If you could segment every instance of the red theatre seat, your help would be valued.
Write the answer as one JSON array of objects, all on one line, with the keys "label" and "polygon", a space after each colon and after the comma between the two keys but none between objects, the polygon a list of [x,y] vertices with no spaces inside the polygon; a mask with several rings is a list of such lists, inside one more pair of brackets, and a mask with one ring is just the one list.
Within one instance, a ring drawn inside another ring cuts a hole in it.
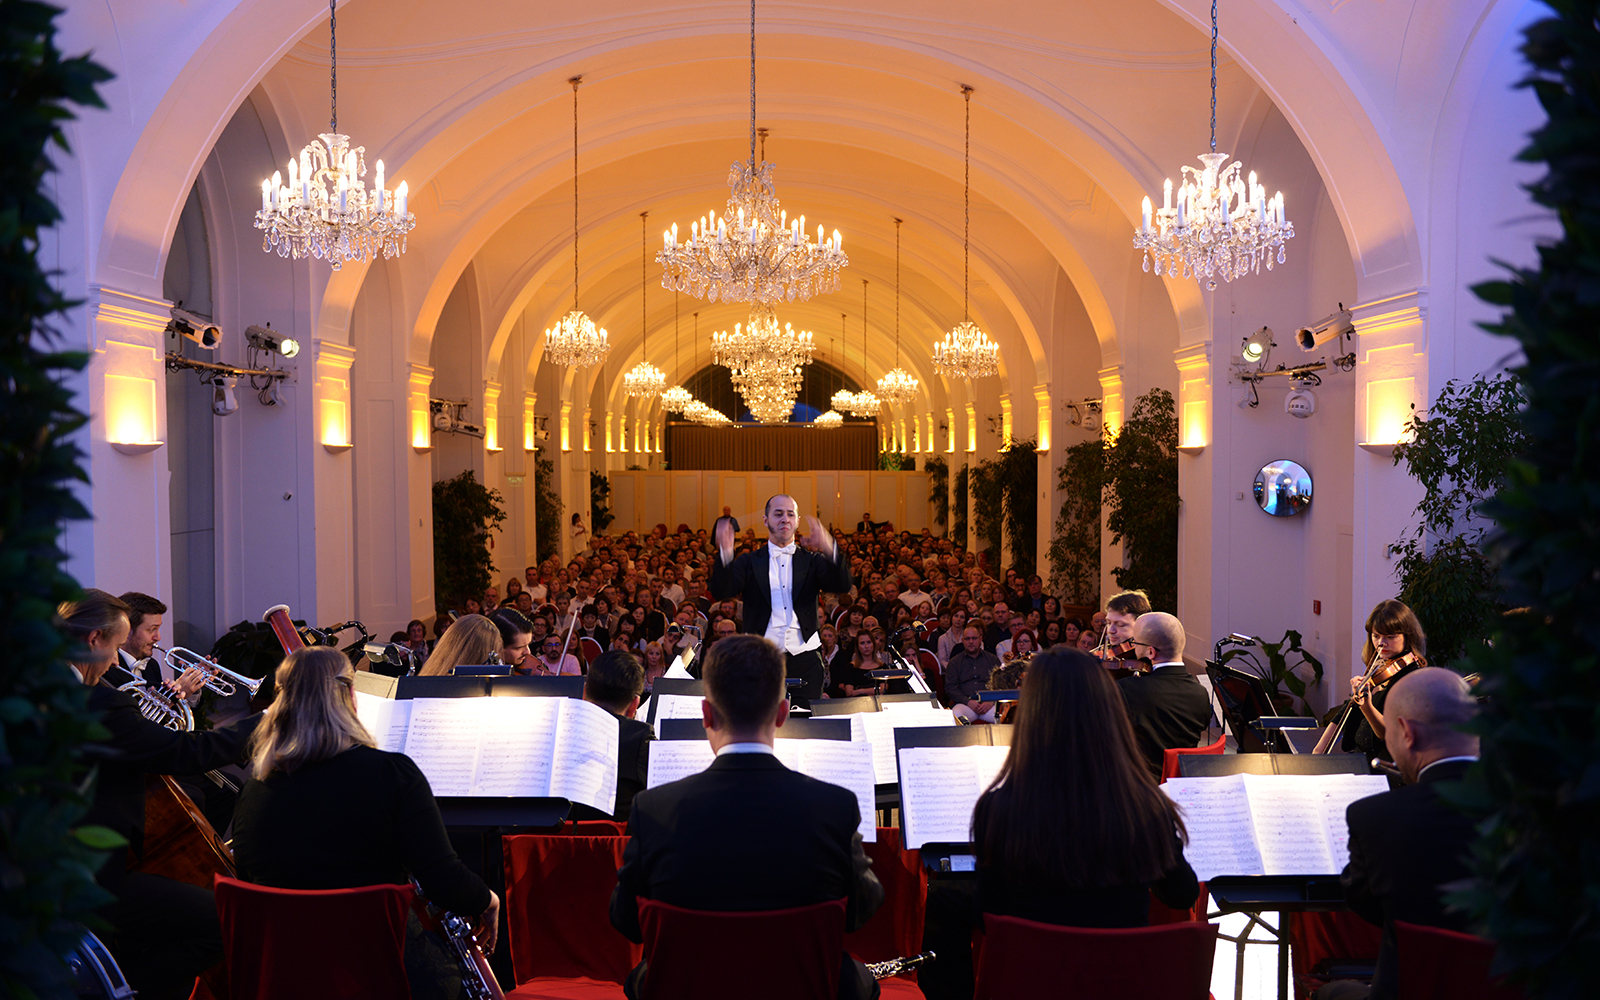
[{"label": "red theatre seat", "polygon": [[646,1000],[694,1000],[759,996],[764,1000],[834,1000],[837,994],[842,956],[846,902],[842,899],[792,909],[746,912],[710,912],[685,909],[641,898],[639,911],[648,971],[643,994]]},{"label": "red theatre seat", "polygon": [[413,901],[411,886],[386,885],[334,890],[288,890],[257,885],[218,875],[214,886],[233,1000],[391,1000],[410,997],[403,961],[407,912]]},{"label": "red theatre seat", "polygon": [[[901,829],[894,827],[878,827],[876,843],[863,844],[874,871],[885,891],[885,900],[876,913],[861,927],[845,936],[844,949],[863,962],[874,963],[917,954],[921,949],[924,928],[927,891],[927,875],[920,861],[920,852],[901,850]],[[915,972],[883,982],[884,991],[902,990],[915,980]]]},{"label": "red theatre seat", "polygon": [[523,1000],[539,997],[620,997],[620,984],[638,961],[642,950],[610,926],[609,901],[626,842],[625,837],[570,835],[515,835],[502,837],[506,889],[505,898],[509,944],[518,989],[511,995]]},{"label": "red theatre seat", "polygon": [[1163,751],[1162,781],[1179,776],[1179,761],[1182,756],[1203,754],[1214,755],[1219,755],[1224,753],[1226,737],[1225,735],[1216,742],[1207,746],[1192,748],[1168,749]]},{"label": "red theatre seat", "polygon": [[587,636],[579,636],[577,642],[578,653],[586,669],[603,651],[596,640]]},{"label": "red theatre seat", "polygon": [[1521,1000],[1523,992],[1496,980],[1491,974],[1491,966],[1496,946],[1493,942],[1464,933],[1396,921],[1395,925],[1397,950],[1399,961],[1399,995],[1407,1000]]},{"label": "red theatre seat", "polygon": [[1207,1000],[1217,931],[1212,924],[1182,923],[1158,927],[1107,929],[1065,927],[985,913],[985,938],[976,974],[975,1000],[1050,1000],[1067,995],[1085,997],[1115,997],[1119,1000]]}]

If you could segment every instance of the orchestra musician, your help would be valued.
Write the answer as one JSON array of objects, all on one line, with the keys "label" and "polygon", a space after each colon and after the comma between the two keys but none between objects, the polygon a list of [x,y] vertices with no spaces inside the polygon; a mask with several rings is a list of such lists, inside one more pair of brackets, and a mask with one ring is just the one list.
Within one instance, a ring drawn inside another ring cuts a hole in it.
[{"label": "orchestra musician", "polygon": [[1138,662],[1141,658],[1128,643],[1133,639],[1135,623],[1142,616],[1151,612],[1151,607],[1147,595],[1141,589],[1119,592],[1108,600],[1100,632],[1101,640],[1093,652],[1113,669],[1141,670],[1143,665]]},{"label": "orchestra musician", "polygon": [[655,737],[653,727],[635,718],[645,683],[645,668],[631,652],[612,649],[594,659],[585,678],[583,699],[604,708],[617,719],[619,731],[617,782],[613,813],[608,817],[592,807],[579,803],[572,804],[573,819],[610,819],[625,823],[629,818],[633,798],[647,786],[649,746]]},{"label": "orchestra musician", "polygon": [[[455,855],[426,777],[406,755],[378,750],[354,709],[352,664],[336,650],[315,646],[291,653],[276,670],[277,696],[252,741],[251,780],[242,788],[235,823],[234,851],[240,880],[288,889],[328,889],[404,883],[413,876],[431,903],[474,922],[474,934],[486,953],[493,953],[500,899]],[[414,913],[409,913],[404,956],[412,997],[421,1000],[453,996],[461,987],[459,968],[442,940],[424,930]]]},{"label": "orchestra musician", "polygon": [[482,615],[470,614],[463,616],[453,623],[419,671],[419,676],[440,676],[452,674],[456,667],[496,663],[504,644],[500,629],[494,622]]},{"label": "orchestra musician", "polygon": [[1150,894],[1175,910],[1191,907],[1198,895],[1197,876],[1183,857],[1184,826],[1179,814],[1143,766],[1134,731],[1110,677],[1094,659],[1071,649],[1051,649],[1032,658],[1021,687],[1011,747],[1001,771],[975,805],[972,828],[977,857],[979,911],[1066,926],[1113,928],[1147,925]]},{"label": "orchestra musician", "polygon": [[1188,671],[1182,660],[1185,638],[1184,627],[1175,616],[1161,612],[1149,612],[1140,615],[1134,625],[1131,643],[1137,654],[1149,663],[1149,672],[1132,674],[1117,680],[1139,749],[1154,776],[1160,777],[1165,749],[1194,748],[1208,728],[1212,713],[1207,691]]},{"label": "orchestra musician", "polygon": [[147,780],[150,775],[197,775],[244,759],[248,741],[261,716],[251,716],[231,726],[204,732],[176,731],[144,718],[134,697],[104,680],[130,630],[128,606],[107,592],[90,588],[80,600],[63,603],[57,610],[59,626],[77,648],[68,663],[88,689],[88,708],[97,715],[110,737],[89,747],[86,756],[97,765],[92,804],[81,822],[110,828],[128,841],[128,850],[112,850],[96,874],[98,883],[116,898],[101,913],[115,930],[107,942],[128,980],[143,1000],[182,1000],[190,994],[197,975],[223,959],[221,935],[212,891],[151,872],[135,870],[144,856]]},{"label": "orchestra musician", "polygon": [[503,608],[491,613],[488,617],[498,630],[501,638],[501,648],[499,654],[499,662],[512,667],[514,673],[524,672],[526,660],[530,657],[530,645],[533,633],[533,624],[519,611],[512,608]]},{"label": "orchestra musician", "polygon": [[734,532],[730,523],[719,518],[713,533],[717,550],[710,581],[712,596],[719,601],[741,596],[744,608],[744,632],[766,636],[785,653],[788,675],[804,680],[800,701],[803,707],[822,697],[823,665],[815,650],[819,647],[817,612],[818,596],[822,592],[843,594],[854,585],[849,565],[830,533],[816,518],[806,517],[807,531],[800,546],[796,533],[801,521],[794,498],[780,494],[767,499],[763,518],[769,534],[767,545],[734,557]]},{"label": "orchestra musician", "polygon": [[[1363,660],[1379,682],[1364,684],[1361,677],[1352,678],[1353,703],[1361,715],[1354,725],[1346,725],[1340,748],[1387,760],[1394,760],[1386,743],[1386,727],[1383,713],[1389,690],[1403,676],[1428,665],[1425,655],[1426,639],[1420,623],[1410,608],[1398,600],[1384,600],[1375,606],[1365,622],[1367,638],[1363,650]],[[1400,668],[1391,674],[1384,666],[1399,662]],[[1379,672],[1388,676],[1379,679]]]}]

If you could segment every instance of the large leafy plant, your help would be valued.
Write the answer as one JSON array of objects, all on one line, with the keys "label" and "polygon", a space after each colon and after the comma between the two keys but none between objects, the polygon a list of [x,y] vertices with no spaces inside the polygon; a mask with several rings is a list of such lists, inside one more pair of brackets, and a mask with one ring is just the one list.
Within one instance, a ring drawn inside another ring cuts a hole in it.
[{"label": "large leafy plant", "polygon": [[88,480],[71,437],[85,423],[65,384],[86,362],[85,354],[56,351],[58,317],[73,305],[58,292],[37,258],[40,231],[61,221],[60,212],[43,190],[51,144],[66,150],[61,123],[73,116],[68,106],[103,106],[94,89],[111,74],[87,58],[64,59],[54,44],[56,9],[39,3],[0,2],[0,222],[0,458],[0,641],[6,653],[0,660],[0,993],[7,997],[74,996],[62,957],[74,947],[92,911],[108,899],[90,875],[104,857],[94,850],[118,849],[122,840],[106,829],[75,826],[87,807],[88,790],[78,752],[84,741],[104,733],[86,712],[87,690],[64,665],[69,646],[53,624],[54,607],[79,593],[78,585],[62,568],[66,558],[59,544],[64,520],[89,516],[70,488]]},{"label": "large leafy plant", "polygon": [[1097,437],[1066,448],[1064,464],[1057,470],[1057,485],[1063,497],[1048,552],[1051,563],[1051,591],[1067,603],[1098,607],[1100,602],[1101,531],[1102,496],[1104,483],[1104,441]]},{"label": "large leafy plant", "polygon": [[537,447],[533,458],[534,472],[536,557],[539,562],[543,562],[552,556],[559,555],[561,545],[562,519],[565,504],[554,486],[554,461],[544,456],[542,447]]},{"label": "large leafy plant", "polygon": [[1104,463],[1105,503],[1108,510],[1107,524],[1114,541],[1123,545],[1124,565],[1111,570],[1114,578],[1123,589],[1144,589],[1154,610],[1176,612],[1178,560],[1178,426],[1173,395],[1158,387],[1139,397],[1126,421],[1107,445]]},{"label": "large leafy plant", "polygon": [[1267,662],[1263,665],[1250,647],[1236,647],[1224,653],[1219,662],[1224,664],[1241,657],[1250,660],[1254,673],[1261,677],[1269,695],[1279,709],[1301,716],[1315,716],[1304,696],[1308,686],[1320,683],[1323,677],[1323,667],[1319,659],[1303,647],[1301,633],[1291,629],[1277,642],[1255,640]]},{"label": "large leafy plant", "polygon": [[466,470],[454,478],[433,483],[434,565],[436,601],[451,602],[470,595],[481,595],[491,583],[495,567],[490,551],[490,535],[505,519],[502,494],[478,482],[472,470]]},{"label": "large leafy plant", "polygon": [[942,533],[948,526],[950,517],[949,486],[949,469],[947,461],[942,457],[934,456],[924,461],[924,468],[928,475],[930,496],[933,504],[933,520]]}]

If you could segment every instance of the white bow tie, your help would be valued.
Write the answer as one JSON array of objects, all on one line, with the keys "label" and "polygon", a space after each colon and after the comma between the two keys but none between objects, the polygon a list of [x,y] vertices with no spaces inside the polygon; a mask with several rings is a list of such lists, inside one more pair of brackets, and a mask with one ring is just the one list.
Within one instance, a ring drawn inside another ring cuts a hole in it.
[{"label": "white bow tie", "polygon": [[796,544],[792,543],[786,546],[778,546],[769,542],[769,549],[773,552],[792,556],[796,550]]}]

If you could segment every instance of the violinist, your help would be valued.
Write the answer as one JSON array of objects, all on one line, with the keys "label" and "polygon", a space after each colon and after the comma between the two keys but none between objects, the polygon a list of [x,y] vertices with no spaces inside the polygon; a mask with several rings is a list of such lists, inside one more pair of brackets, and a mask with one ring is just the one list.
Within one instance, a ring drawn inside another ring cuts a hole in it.
[{"label": "violinist", "polygon": [[95,876],[100,885],[116,898],[101,913],[116,931],[107,942],[129,982],[143,1000],[188,997],[197,975],[223,959],[221,936],[212,891],[164,875],[141,870],[146,834],[146,787],[148,775],[197,774],[244,760],[248,741],[261,716],[251,716],[231,726],[204,732],[178,732],[144,718],[134,698],[103,679],[131,631],[127,604],[103,591],[89,588],[81,599],[57,607],[58,625],[75,647],[69,666],[89,689],[88,704],[110,736],[86,749],[97,767],[92,803],[81,823],[108,827],[128,840],[129,849],[111,851]]},{"label": "violinist", "polygon": [[1185,629],[1175,616],[1160,612],[1149,612],[1139,616],[1129,641],[1150,666],[1148,673],[1131,675],[1117,680],[1131,722],[1138,747],[1153,775],[1160,777],[1165,749],[1183,749],[1197,747],[1211,720],[1211,706],[1205,689],[1188,671],[1182,658],[1185,641]]},{"label": "violinist", "polygon": [[1140,617],[1152,611],[1147,595],[1141,589],[1118,593],[1109,599],[1104,616],[1103,632],[1100,644],[1094,648],[1092,653],[1107,663],[1108,669],[1138,672],[1145,668],[1139,661],[1143,659],[1131,643],[1136,623]]},{"label": "violinist", "polygon": [[1365,625],[1367,637],[1363,651],[1363,661],[1369,665],[1368,674],[1352,679],[1352,703],[1361,716],[1344,727],[1339,745],[1341,749],[1387,760],[1393,760],[1385,741],[1386,733],[1383,711],[1389,689],[1400,677],[1428,665],[1425,656],[1426,639],[1419,621],[1409,607],[1397,600],[1386,600],[1378,603],[1369,615]]}]

